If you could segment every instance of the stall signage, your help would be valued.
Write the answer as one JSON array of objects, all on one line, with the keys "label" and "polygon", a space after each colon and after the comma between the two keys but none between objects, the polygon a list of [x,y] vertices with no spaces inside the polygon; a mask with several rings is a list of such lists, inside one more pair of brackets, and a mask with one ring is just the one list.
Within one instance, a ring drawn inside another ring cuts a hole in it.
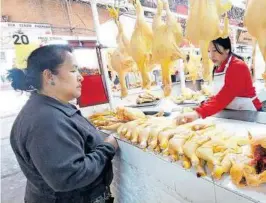
[{"label": "stall signage", "polygon": [[0,23],[1,31],[1,48],[4,49],[13,49],[15,45],[27,45],[37,40],[37,36],[50,35],[52,35],[52,30],[51,25],[47,24],[41,24],[21,23],[6,22],[2,22]]},{"label": "stall signage", "polygon": [[29,28],[36,29],[34,28],[41,29],[50,29],[50,31],[52,27],[50,26],[52,25],[46,24],[37,24],[25,23],[21,23],[5,22],[1,22],[1,27],[4,28],[17,28],[15,29],[24,28]]}]

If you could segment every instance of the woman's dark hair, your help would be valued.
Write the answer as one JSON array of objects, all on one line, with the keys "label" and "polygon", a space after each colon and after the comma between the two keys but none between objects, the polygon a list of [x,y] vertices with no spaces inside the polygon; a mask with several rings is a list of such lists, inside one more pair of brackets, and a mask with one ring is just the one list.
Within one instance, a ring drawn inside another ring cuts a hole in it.
[{"label": "woman's dark hair", "polygon": [[232,50],[231,41],[229,37],[225,38],[217,38],[217,39],[212,41],[212,44],[213,42],[215,48],[218,53],[222,54],[222,52],[219,48],[218,45],[222,46],[224,49],[229,50],[229,54],[230,54],[242,60],[245,60],[242,57],[232,52]]},{"label": "woman's dark hair", "polygon": [[42,87],[42,74],[44,70],[49,69],[55,76],[58,72],[59,65],[64,64],[66,53],[68,52],[72,53],[72,49],[66,45],[48,45],[39,48],[33,51],[30,55],[27,60],[27,68],[23,70],[22,69],[14,68],[8,71],[8,75],[7,77],[11,82],[11,86],[16,90],[29,91],[36,90],[40,90]]}]

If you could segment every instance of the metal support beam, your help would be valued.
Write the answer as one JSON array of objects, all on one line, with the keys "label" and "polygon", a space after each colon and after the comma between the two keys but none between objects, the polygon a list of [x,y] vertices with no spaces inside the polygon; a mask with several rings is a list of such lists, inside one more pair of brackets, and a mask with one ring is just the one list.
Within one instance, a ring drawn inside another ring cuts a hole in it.
[{"label": "metal support beam", "polygon": [[[100,49],[101,53],[102,65],[102,67],[100,67],[102,73],[104,77],[104,81],[106,85],[107,95],[108,93],[108,98],[111,110],[114,106],[113,105],[113,97],[112,93],[110,80],[108,75],[107,64],[106,55],[102,53],[102,49]],[[90,0],[89,3],[90,1],[92,12],[93,20],[96,33],[97,40],[100,46],[102,45],[102,41],[100,29],[100,25],[98,12],[97,7],[97,1],[95,0]]]}]

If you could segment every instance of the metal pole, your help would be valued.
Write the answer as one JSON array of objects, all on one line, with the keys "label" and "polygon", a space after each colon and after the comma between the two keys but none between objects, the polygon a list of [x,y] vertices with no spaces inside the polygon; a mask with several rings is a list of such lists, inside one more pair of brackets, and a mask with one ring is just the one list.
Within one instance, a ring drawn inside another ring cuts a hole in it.
[{"label": "metal pole", "polygon": [[73,30],[72,27],[73,29],[72,25],[73,25],[71,17],[72,13],[70,10],[70,8],[71,6],[69,1],[67,0],[65,0],[66,5],[67,15],[70,27],[70,32],[72,36],[73,34]]},{"label": "metal pole", "polygon": [[184,63],[180,58],[178,61],[178,69],[180,77],[180,81],[181,89],[187,88],[186,87],[185,80],[184,67]]},{"label": "metal pole", "polygon": [[256,82],[256,71],[255,64],[256,54],[256,50],[257,42],[255,38],[253,38],[253,44],[252,48],[253,48],[252,52],[251,61],[250,65],[251,65],[250,67],[252,71],[252,76],[253,82]]},{"label": "metal pole", "polygon": [[233,42],[234,40],[233,45],[233,51],[236,52],[237,46],[237,36],[236,38],[237,34],[238,30],[237,32],[238,29],[237,28],[233,28],[232,30],[233,32]]},{"label": "metal pole", "polygon": [[[102,63],[102,67],[99,68],[103,69],[101,71],[103,74],[106,85],[107,95],[108,93],[108,98],[111,110],[114,106],[113,105],[113,98],[110,81],[108,75],[106,59],[106,54],[103,54],[101,48],[100,50],[102,54],[101,55]],[[98,16],[97,4],[96,0],[90,0],[91,7],[92,11],[93,20],[96,33],[96,36],[98,41],[101,47],[101,45],[102,41],[100,29],[99,14]]]}]

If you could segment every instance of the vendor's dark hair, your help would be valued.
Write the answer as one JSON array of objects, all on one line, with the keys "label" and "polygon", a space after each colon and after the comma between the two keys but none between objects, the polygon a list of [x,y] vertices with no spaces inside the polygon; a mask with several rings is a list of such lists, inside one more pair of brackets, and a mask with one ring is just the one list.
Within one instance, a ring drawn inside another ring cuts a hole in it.
[{"label": "vendor's dark hair", "polygon": [[7,78],[11,81],[11,86],[16,90],[28,91],[37,90],[42,90],[42,74],[44,70],[49,69],[54,76],[58,73],[58,69],[61,64],[64,63],[66,54],[68,52],[72,53],[72,49],[66,45],[48,45],[39,48],[33,51],[30,55],[27,60],[27,68],[22,70],[23,69],[14,68],[9,70]]},{"label": "vendor's dark hair", "polygon": [[222,52],[219,48],[218,45],[222,46],[224,49],[229,50],[229,54],[230,54],[242,60],[245,60],[242,57],[234,53],[233,54],[232,48],[231,41],[229,37],[225,38],[218,38],[212,41],[212,44],[213,42],[215,48],[218,53],[222,54]]}]

